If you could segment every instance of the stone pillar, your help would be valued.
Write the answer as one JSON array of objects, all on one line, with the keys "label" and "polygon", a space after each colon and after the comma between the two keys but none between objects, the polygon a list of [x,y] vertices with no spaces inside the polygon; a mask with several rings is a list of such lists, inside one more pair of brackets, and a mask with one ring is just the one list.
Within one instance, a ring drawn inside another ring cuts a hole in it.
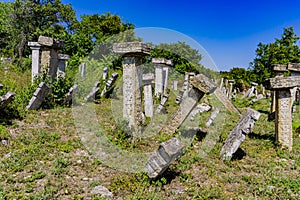
[{"label": "stone pillar", "polygon": [[224,78],[221,78],[220,85],[220,87],[218,88],[222,89],[223,87]]},{"label": "stone pillar", "polygon": [[84,77],[86,73],[86,63],[82,63],[79,65],[79,70],[81,78],[82,77]]},{"label": "stone pillar", "polygon": [[[274,74],[275,72],[275,77],[283,77],[284,72],[285,72],[289,71],[287,69],[287,65],[277,64],[276,64],[272,66],[273,68]],[[276,91],[271,91],[272,100],[271,105],[271,113],[275,112],[276,108]]]},{"label": "stone pillar", "polygon": [[286,148],[290,150],[292,150],[293,139],[292,136],[292,103],[291,88],[295,87],[300,84],[300,76],[297,76],[293,77],[277,77],[269,79],[266,83],[266,86],[270,89],[275,90],[275,99],[276,99],[275,103],[276,107],[275,114],[275,124],[276,140]]},{"label": "stone pillar", "polygon": [[179,81],[175,80],[173,82],[173,90],[176,91],[178,90],[178,82]]},{"label": "stone pillar", "polygon": [[144,104],[145,116],[148,117],[153,117],[154,108],[153,107],[152,89],[152,82],[154,79],[154,74],[150,73],[149,74],[145,74],[143,75],[144,91]]},{"label": "stone pillar", "polygon": [[228,98],[231,99],[232,97],[233,84],[236,82],[234,80],[230,80],[228,81],[229,85]]},{"label": "stone pillar", "polygon": [[129,126],[134,128],[134,132],[135,134],[139,132],[139,127],[142,123],[142,96],[141,92],[142,78],[142,70],[140,66],[142,63],[142,59],[144,55],[150,55],[150,46],[146,44],[139,42],[128,42],[126,43],[115,43],[113,46],[113,50],[115,53],[122,54],[124,59],[123,66],[123,117],[129,121]]},{"label": "stone pillar", "polygon": [[66,69],[65,69],[66,67],[66,63],[68,59],[69,61],[70,56],[69,58],[69,55],[63,54],[58,54],[58,64],[57,73],[57,77],[63,77],[64,79],[66,71]]},{"label": "stone pillar", "polygon": [[103,69],[103,73],[102,80],[105,81],[107,80],[108,76],[108,68],[106,67],[104,68]]},{"label": "stone pillar", "polygon": [[28,45],[32,51],[32,83],[34,80],[34,78],[40,74],[40,53],[41,45],[37,42],[28,42]]},{"label": "stone pillar", "polygon": [[173,64],[172,61],[164,58],[152,58],[152,63],[154,63],[156,65],[155,70],[155,96],[158,97],[161,95],[167,95],[167,91],[168,75],[169,67],[174,65]]},{"label": "stone pillar", "polygon": [[[288,64],[288,67],[287,67],[290,72],[291,72],[291,76],[300,76],[300,63],[291,63],[293,64]],[[295,87],[291,89],[292,101],[293,103],[296,99],[296,93],[298,89],[298,87]]]},{"label": "stone pillar", "polygon": [[174,114],[167,123],[160,131],[161,132],[167,133],[171,134],[175,132],[177,128],[181,125],[190,114],[198,102],[204,95],[204,94],[208,94],[214,92],[217,87],[216,86],[210,79],[205,76],[201,74],[196,75],[193,80],[191,80],[192,87],[189,91],[187,96],[184,97],[179,107]]}]

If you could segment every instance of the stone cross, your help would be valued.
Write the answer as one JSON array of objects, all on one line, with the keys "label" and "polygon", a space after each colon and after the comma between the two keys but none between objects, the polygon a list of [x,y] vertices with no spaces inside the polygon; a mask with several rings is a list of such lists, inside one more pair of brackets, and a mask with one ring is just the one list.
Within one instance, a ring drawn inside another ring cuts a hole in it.
[{"label": "stone cross", "polygon": [[171,118],[167,123],[168,124],[159,131],[162,132],[171,134],[175,132],[177,128],[181,125],[190,114],[192,110],[193,110],[200,99],[206,94],[213,93],[216,88],[217,88],[215,84],[207,77],[202,74],[197,74],[191,81],[192,86],[189,90],[188,95],[185,96],[182,100],[179,107]]},{"label": "stone cross", "polygon": [[142,70],[141,66],[142,64],[143,56],[150,54],[150,45],[140,42],[128,42],[126,43],[117,43],[113,44],[113,51],[118,54],[122,55],[124,59],[123,66],[123,117],[128,120],[129,127],[132,127],[136,130],[133,132],[137,133],[140,125],[142,124],[142,93],[141,89],[142,83]]},{"label": "stone cross", "polygon": [[275,111],[275,127],[276,139],[282,146],[286,147],[290,150],[292,150],[293,143],[292,126],[292,106],[293,102],[292,101],[291,88],[293,88],[300,84],[300,76],[296,76],[294,77],[280,77],[270,78],[265,84],[269,90],[270,89],[275,90],[275,106],[276,104]]},{"label": "stone cross", "polygon": [[164,58],[152,58],[152,64],[153,62],[156,66],[155,67],[155,96],[166,95],[167,95],[168,78],[169,68],[169,67],[173,66],[173,64],[171,60],[168,60]]},{"label": "stone cross", "polygon": [[149,73],[147,74],[143,74],[144,92],[144,104],[145,116],[148,117],[153,117],[154,108],[153,107],[152,89],[152,82],[154,79],[154,75],[153,73]]}]

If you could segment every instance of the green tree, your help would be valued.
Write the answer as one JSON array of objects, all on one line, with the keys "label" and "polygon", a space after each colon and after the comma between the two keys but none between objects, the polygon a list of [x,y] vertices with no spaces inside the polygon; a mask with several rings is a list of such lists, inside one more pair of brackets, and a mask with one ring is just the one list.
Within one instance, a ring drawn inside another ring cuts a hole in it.
[{"label": "green tree", "polygon": [[289,27],[284,29],[284,33],[282,35],[280,39],[276,39],[275,42],[268,44],[259,43],[256,52],[256,56],[253,62],[250,63],[250,69],[256,76],[254,77],[258,83],[262,83],[265,80],[273,76],[272,67],[273,64],[300,63],[300,49],[297,43],[300,37],[295,34],[293,27]]}]

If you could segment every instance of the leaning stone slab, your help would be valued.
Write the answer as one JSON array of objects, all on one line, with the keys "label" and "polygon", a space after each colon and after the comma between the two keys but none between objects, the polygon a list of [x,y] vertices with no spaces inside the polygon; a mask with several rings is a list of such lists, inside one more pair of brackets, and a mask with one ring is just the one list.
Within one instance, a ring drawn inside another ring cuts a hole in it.
[{"label": "leaning stone slab", "polygon": [[50,89],[46,83],[42,82],[39,85],[39,86],[35,92],[34,92],[33,96],[30,101],[28,105],[26,107],[27,110],[35,110],[39,109],[42,103],[45,99],[49,93],[50,91]]},{"label": "leaning stone slab", "polygon": [[78,86],[76,83],[75,85],[71,87],[66,95],[65,94],[64,104],[70,105],[71,103],[74,92],[77,90]]},{"label": "leaning stone slab", "polygon": [[90,101],[94,98],[95,98],[96,93],[100,90],[99,85],[100,87],[100,82],[99,81],[95,83],[92,89],[89,94],[85,97],[85,101]]},{"label": "leaning stone slab", "polygon": [[163,109],[165,104],[167,101],[169,97],[169,95],[164,95],[162,98],[162,99],[155,112],[155,114],[157,114],[161,113]]},{"label": "leaning stone slab", "polygon": [[181,141],[177,138],[173,138],[165,142],[161,143],[158,149],[149,159],[146,164],[145,169],[148,174],[149,178],[155,178],[160,175],[168,168],[170,164],[182,155],[184,148],[184,146]]},{"label": "leaning stone slab", "polygon": [[236,108],[224,93],[218,88],[217,88],[214,93],[218,99],[225,107],[227,109],[231,112],[233,113],[237,113],[237,114],[241,115],[240,111]]},{"label": "leaning stone slab", "polygon": [[108,90],[112,88],[112,87],[116,81],[118,77],[118,73],[114,72],[106,83],[105,87],[104,88],[101,93],[100,97],[102,97],[106,94]]},{"label": "leaning stone slab", "polygon": [[181,125],[190,114],[192,110],[193,110],[200,99],[206,94],[212,93],[217,87],[211,80],[202,74],[198,74],[198,75],[194,77],[191,81],[192,88],[189,90],[188,95],[184,96],[184,97],[179,107],[167,123],[168,124],[159,131],[162,132],[171,134],[175,132],[177,128],[181,126]]},{"label": "leaning stone slab", "polygon": [[206,122],[206,126],[209,127],[213,122],[219,113],[220,111],[218,107],[217,109],[216,109],[212,112],[210,116],[207,120]]},{"label": "leaning stone slab", "polygon": [[16,94],[13,92],[8,92],[7,94],[1,97],[0,98],[0,108],[4,108],[5,107],[14,100],[14,98]]},{"label": "leaning stone slab", "polygon": [[246,135],[250,133],[259,117],[260,117],[260,113],[257,111],[252,109],[248,109],[236,126],[230,133],[223,146],[220,155],[223,161],[224,160],[230,160],[233,155],[237,150],[245,139]]}]

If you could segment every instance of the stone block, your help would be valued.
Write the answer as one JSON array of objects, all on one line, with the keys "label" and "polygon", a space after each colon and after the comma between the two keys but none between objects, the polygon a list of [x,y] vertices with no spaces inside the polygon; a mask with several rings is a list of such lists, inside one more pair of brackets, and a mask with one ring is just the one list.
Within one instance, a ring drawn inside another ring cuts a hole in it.
[{"label": "stone block", "polygon": [[300,76],[292,76],[288,77],[279,77],[271,78],[264,82],[264,87],[265,85],[266,89],[271,89],[275,90],[277,89],[292,88],[297,86],[300,85]]},{"label": "stone block", "polygon": [[208,94],[213,93],[216,89],[217,88],[216,84],[209,79],[209,78],[202,74],[198,74],[190,81],[193,87],[194,87],[200,91],[206,94]]},{"label": "stone block", "polygon": [[13,92],[8,92],[7,94],[1,97],[0,98],[0,108],[4,108],[5,107],[14,100],[14,98],[16,94]]},{"label": "stone block", "polygon": [[169,60],[164,58],[152,58],[152,63],[157,64],[161,64],[169,66],[173,66],[174,65],[172,61],[173,60]]},{"label": "stone block", "polygon": [[237,124],[235,128],[231,131],[222,148],[220,155],[223,161],[224,160],[230,160],[233,155],[237,150],[245,139],[246,135],[250,133],[259,117],[260,117],[260,113],[259,112],[252,109],[248,109]]},{"label": "stone block", "polygon": [[160,175],[168,168],[170,164],[181,156],[183,152],[184,148],[184,146],[182,142],[177,138],[173,138],[165,142],[161,143],[158,149],[149,159],[146,164],[145,169],[148,174],[149,178],[155,178]]},{"label": "stone block", "polygon": [[34,93],[32,98],[31,99],[29,103],[26,107],[27,110],[35,110],[39,109],[42,103],[45,99],[49,93],[50,91],[50,89],[46,83],[42,82],[39,85],[39,86]]},{"label": "stone block", "polygon": [[43,36],[39,36],[38,41],[39,44],[45,46],[50,47],[56,49],[63,49],[65,45],[65,42],[62,40],[55,39],[50,37]]},{"label": "stone block", "polygon": [[114,43],[113,46],[113,52],[117,53],[118,54],[133,54],[137,55],[142,54],[150,55],[150,52],[151,48],[150,44],[148,44],[140,42],[127,42],[125,43]]}]

